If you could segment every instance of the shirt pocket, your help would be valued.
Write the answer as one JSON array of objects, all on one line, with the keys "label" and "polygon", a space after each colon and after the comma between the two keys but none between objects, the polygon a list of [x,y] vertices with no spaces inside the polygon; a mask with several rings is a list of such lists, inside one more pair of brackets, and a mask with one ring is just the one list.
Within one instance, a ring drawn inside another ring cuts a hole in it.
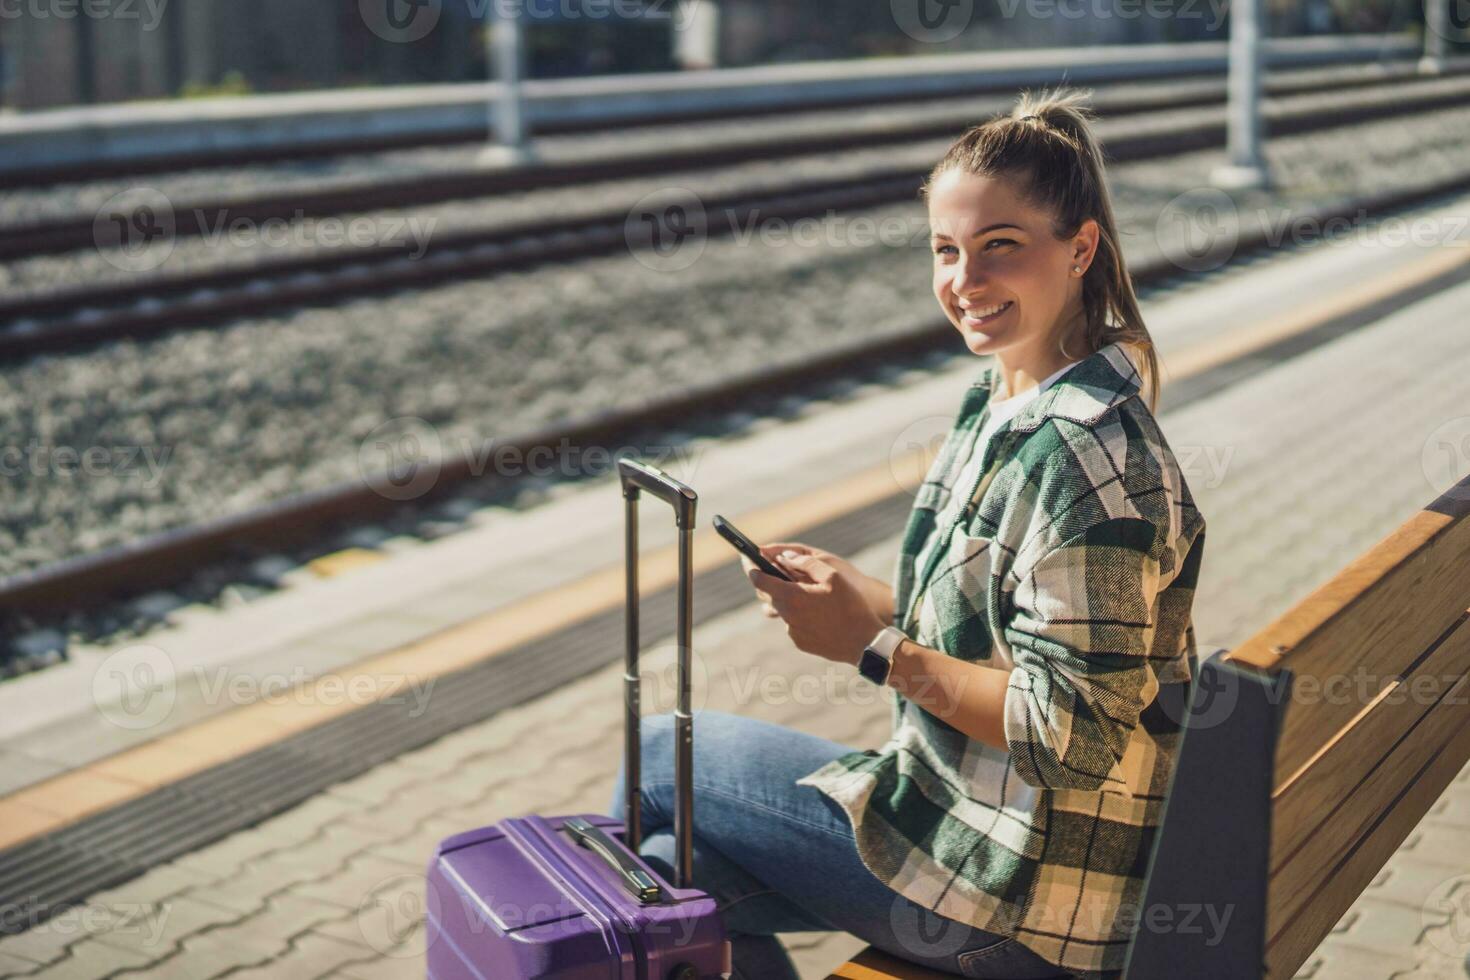
[{"label": "shirt pocket", "polygon": [[926,591],[921,613],[923,632],[937,641],[939,650],[968,661],[990,659],[994,645],[990,630],[988,612],[994,544],[992,537],[969,534],[962,524],[952,532]]}]

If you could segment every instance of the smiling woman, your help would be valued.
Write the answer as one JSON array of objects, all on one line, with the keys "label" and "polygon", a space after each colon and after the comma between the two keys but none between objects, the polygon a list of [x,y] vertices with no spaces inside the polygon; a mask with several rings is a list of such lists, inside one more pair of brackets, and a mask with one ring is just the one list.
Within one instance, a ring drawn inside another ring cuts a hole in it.
[{"label": "smiling woman", "polygon": [[[1198,663],[1191,611],[1204,548],[1204,521],[1155,418],[1157,359],[1124,266],[1097,146],[1079,93],[1022,97],[1011,113],[964,133],[939,163],[925,186],[932,229],[934,295],[970,351],[994,361],[970,388],[909,512],[891,588],[836,555],[795,542],[768,544],[760,551],[792,574],[788,582],[741,561],[768,615],[781,617],[797,650],[847,665],[894,693],[892,735],[881,748],[855,749],[769,723],[706,712],[700,718],[694,884],[716,896],[734,945],[734,978],[794,980],[796,974],[775,934],[837,928],[905,960],[969,977],[999,980],[1120,977],[1180,732],[1159,698],[1166,685],[1187,685]],[[671,857],[669,749],[650,744],[641,805],[650,863]]]}]

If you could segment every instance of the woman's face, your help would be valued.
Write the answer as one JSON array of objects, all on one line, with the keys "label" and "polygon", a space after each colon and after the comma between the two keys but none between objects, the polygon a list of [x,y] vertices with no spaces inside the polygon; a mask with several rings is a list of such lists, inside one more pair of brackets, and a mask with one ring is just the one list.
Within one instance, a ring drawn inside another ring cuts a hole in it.
[{"label": "woman's face", "polygon": [[1075,265],[1087,270],[1095,249],[1098,230],[1096,221],[1087,221],[1072,240],[1059,241],[1053,236],[1050,216],[1026,205],[1013,191],[1008,180],[948,170],[931,186],[928,203],[933,257],[933,287],[936,298],[970,350],[979,356],[1010,352],[1024,362],[1030,354],[1056,350],[1056,335],[1081,309],[1081,277],[1071,271]]}]

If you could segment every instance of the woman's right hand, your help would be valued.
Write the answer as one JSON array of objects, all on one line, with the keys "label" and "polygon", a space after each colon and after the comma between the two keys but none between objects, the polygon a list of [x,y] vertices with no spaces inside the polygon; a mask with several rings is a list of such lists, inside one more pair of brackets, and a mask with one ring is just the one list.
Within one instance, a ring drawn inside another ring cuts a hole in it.
[{"label": "woman's right hand", "polygon": [[[892,624],[894,617],[894,600],[892,588],[886,583],[862,572],[846,560],[828,551],[798,542],[777,542],[760,546],[761,554],[779,567],[784,567],[776,558],[781,552],[788,551],[809,555],[837,569],[861,585],[862,593],[870,609],[886,624]],[[768,594],[757,589],[756,594],[761,601],[764,615],[770,618],[777,618],[777,614],[772,605]],[[755,567],[747,558],[742,558],[742,563],[748,567]]]}]

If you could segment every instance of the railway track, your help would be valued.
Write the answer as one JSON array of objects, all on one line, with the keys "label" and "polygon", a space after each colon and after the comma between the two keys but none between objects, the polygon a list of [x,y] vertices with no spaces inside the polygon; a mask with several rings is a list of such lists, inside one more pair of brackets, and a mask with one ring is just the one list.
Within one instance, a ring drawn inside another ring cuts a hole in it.
[{"label": "railway track", "polygon": [[[472,480],[480,479],[489,447],[474,447],[461,457],[428,461],[435,474],[432,490],[408,503],[400,502],[394,488],[415,477],[415,471],[378,475],[286,499],[220,519],[163,533],[0,580],[0,617],[34,619],[89,608],[187,580],[207,567],[261,552],[323,540],[326,529],[378,521],[402,507],[430,505],[464,491]],[[574,445],[637,445],[638,435],[688,429],[693,420],[757,411],[783,396],[821,397],[824,386],[935,354],[952,345],[952,327],[940,318],[923,318],[882,335],[835,345],[819,353],[774,367],[671,393],[637,406],[543,428],[493,443],[495,451],[518,450],[528,458],[533,449]],[[1414,190],[1388,192],[1294,215],[1315,227],[1330,227],[1334,221],[1379,217],[1470,188],[1470,171]],[[1133,278],[1140,287],[1162,286],[1184,275],[1177,266],[1163,258],[1134,267]],[[1235,259],[1276,246],[1268,229],[1245,229],[1234,251]]]},{"label": "railway track", "polygon": [[[971,97],[1009,97],[1014,85],[993,82],[951,91],[894,90],[876,96],[871,91],[855,98],[792,93],[779,104],[740,104],[729,109],[662,112],[655,116],[623,115],[616,113],[538,124],[536,137],[595,137],[602,132],[648,132],[655,141],[660,128],[762,119],[823,111],[839,117],[860,110]],[[376,136],[355,141],[298,145],[290,150],[242,147],[206,156],[145,157],[127,163],[6,173],[6,188],[20,188],[194,169],[304,160],[332,159],[431,145],[482,144],[488,132],[478,130],[413,138]],[[331,195],[319,195],[327,214],[374,207],[389,207],[524,189],[525,185],[506,179],[488,179],[483,167],[462,167],[458,170],[358,185],[341,184]],[[1389,46],[1378,60],[1323,67],[1316,57],[1284,51],[1267,82],[1267,93],[1282,96],[1334,87],[1342,90],[1398,79],[1409,81],[1419,75],[1415,61]],[[1148,111],[1153,107],[1180,107],[1223,100],[1224,76],[1191,69],[1175,73],[1141,72],[1135,80],[1123,77],[1093,82],[1100,92],[1170,82],[1156,101],[1146,97],[1121,98],[1117,113]],[[76,219],[0,226],[0,260],[89,245],[90,215]],[[227,201],[188,201],[188,210],[212,217],[227,208],[232,215],[281,216],[281,194],[240,195]],[[648,155],[647,166],[699,166],[705,158],[715,167],[720,161],[695,153],[673,155],[664,150]],[[575,172],[558,168],[544,171],[544,182],[576,178]],[[294,213],[297,194],[284,200],[287,215]],[[784,140],[767,141],[770,153],[780,153]],[[741,153],[761,153],[759,139]],[[1465,71],[1451,62],[1448,72]]]},{"label": "railway track", "polygon": [[[397,242],[284,257],[264,262],[236,263],[189,273],[142,277],[122,283],[79,287],[0,301],[0,358],[12,360],[126,338],[143,338],[179,328],[196,328],[249,315],[479,277],[536,264],[553,255],[561,261],[647,247],[655,225],[630,221],[627,207],[570,219],[523,221],[432,236],[417,255],[418,242]],[[1299,79],[1292,95],[1275,95],[1265,108],[1267,124],[1272,135],[1292,135],[1466,104],[1470,96],[1470,73],[1424,79],[1405,69],[1383,83],[1353,85],[1329,107],[1310,104],[1327,83],[1320,76],[1310,88]],[[909,164],[834,179],[812,180],[782,187],[745,190],[703,200],[711,235],[732,233],[754,215],[788,220],[903,201],[913,196],[924,172]],[[1124,162],[1223,146],[1226,130],[1223,102],[1218,99],[1181,124],[1163,127],[1127,120],[1154,110],[1192,105],[1201,92],[1185,91],[1173,99],[1167,94],[1098,103],[1110,159]],[[977,117],[974,112],[856,135],[841,148],[822,141],[821,151],[945,138]],[[803,136],[774,147],[762,142],[762,155],[780,157],[812,152],[815,136]],[[648,160],[597,171],[602,179],[638,175]],[[735,149],[708,150],[706,165],[735,162]],[[324,213],[331,206],[320,201],[299,201],[296,213]],[[586,180],[595,165],[584,162],[567,165]],[[466,195],[487,193],[482,185],[477,192],[461,185]],[[539,171],[534,180],[556,180]]]}]

